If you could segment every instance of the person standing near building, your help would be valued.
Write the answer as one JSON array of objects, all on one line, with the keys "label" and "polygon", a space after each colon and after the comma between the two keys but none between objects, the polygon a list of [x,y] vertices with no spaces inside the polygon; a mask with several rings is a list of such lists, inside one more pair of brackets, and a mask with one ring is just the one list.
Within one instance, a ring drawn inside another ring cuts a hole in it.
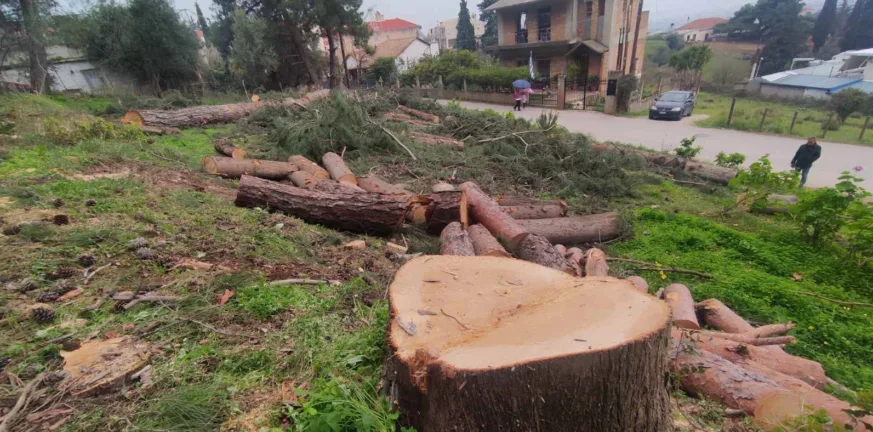
[{"label": "person standing near building", "polygon": [[518,88],[514,88],[514,96],[515,104],[514,111],[522,111],[522,90]]},{"label": "person standing near building", "polygon": [[816,162],[821,156],[821,146],[818,145],[816,137],[810,137],[807,142],[799,148],[791,162],[791,167],[801,172],[801,187],[805,186],[808,179],[809,172],[814,162]]}]

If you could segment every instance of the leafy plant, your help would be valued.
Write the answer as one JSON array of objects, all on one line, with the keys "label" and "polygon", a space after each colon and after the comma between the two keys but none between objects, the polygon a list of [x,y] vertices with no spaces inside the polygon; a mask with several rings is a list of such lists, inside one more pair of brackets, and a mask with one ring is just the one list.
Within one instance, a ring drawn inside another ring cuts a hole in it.
[{"label": "leafy plant", "polygon": [[679,147],[675,149],[675,153],[679,156],[685,158],[691,158],[695,157],[700,154],[702,150],[701,146],[694,147],[694,142],[696,141],[696,137],[683,139]]},{"label": "leafy plant", "polygon": [[716,165],[720,167],[733,168],[739,168],[744,163],[746,159],[746,155],[739,153],[733,153],[729,155],[721,151],[716,157]]},{"label": "leafy plant", "polygon": [[314,391],[298,391],[302,399],[299,407],[288,407],[287,416],[293,420],[294,430],[302,432],[394,432],[399,415],[391,409],[390,404],[383,398],[374,395],[379,394],[371,383],[359,383],[341,378],[333,377],[329,380],[319,379],[313,385]]},{"label": "leafy plant", "polygon": [[843,90],[832,95],[829,104],[829,108],[838,116],[841,125],[854,113],[862,111],[867,103],[867,94],[860,90],[851,88]]},{"label": "leafy plant", "polygon": [[858,184],[864,180],[847,172],[844,172],[835,188],[823,188],[807,192],[800,196],[797,205],[792,208],[792,213],[800,224],[802,233],[812,242],[818,242],[831,238],[838,233],[848,220],[846,211],[853,205],[872,195]]},{"label": "leafy plant", "polygon": [[750,203],[750,209],[754,211],[767,207],[769,203],[769,195],[778,193],[797,188],[800,180],[798,171],[794,170],[779,172],[773,172],[772,164],[767,155],[755,162],[746,170],[741,170],[736,178],[731,181],[731,186],[742,191],[743,198],[739,199],[736,204],[726,210],[726,212],[745,203]]}]

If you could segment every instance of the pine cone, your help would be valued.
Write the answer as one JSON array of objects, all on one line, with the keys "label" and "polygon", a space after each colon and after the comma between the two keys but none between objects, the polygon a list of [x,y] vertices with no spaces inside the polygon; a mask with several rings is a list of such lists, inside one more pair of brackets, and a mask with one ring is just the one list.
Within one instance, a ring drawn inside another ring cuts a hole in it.
[{"label": "pine cone", "polygon": [[19,282],[18,287],[19,292],[28,292],[39,288],[39,284],[35,279],[26,278]]},{"label": "pine cone", "polygon": [[156,254],[150,249],[146,247],[143,247],[136,250],[135,254],[139,259],[144,260],[150,260],[155,258]]},{"label": "pine cone", "polygon": [[67,279],[75,276],[78,272],[77,268],[66,266],[60,266],[53,272],[46,275],[46,279],[50,280],[54,280]]},{"label": "pine cone", "polygon": [[92,254],[88,253],[82,253],[78,258],[78,262],[81,266],[86,267],[90,267],[94,265],[95,263],[95,258]]},{"label": "pine cone", "polygon": [[63,200],[59,198],[57,198],[53,200],[52,203],[55,208],[59,208],[64,206],[64,204],[65,204]]},{"label": "pine cone", "polygon": [[40,307],[33,309],[32,314],[33,319],[38,323],[43,324],[50,323],[54,321],[56,317],[56,314],[54,310],[47,307]]},{"label": "pine cone", "polygon": [[88,207],[92,207],[97,205],[97,201],[93,199],[88,199],[87,201],[86,199],[85,205]]},{"label": "pine cone", "polygon": [[141,237],[137,237],[129,242],[128,244],[128,248],[135,251],[139,249],[147,247],[149,244],[147,240]]},{"label": "pine cone", "polygon": [[12,358],[6,357],[0,357],[0,372],[2,372],[5,367],[10,363],[11,359]]},{"label": "pine cone", "polygon": [[68,225],[70,224],[70,219],[68,215],[64,214],[59,214],[54,216],[52,220],[53,224],[57,226]]},{"label": "pine cone", "polygon": [[50,303],[56,301],[61,295],[60,293],[54,290],[49,290],[39,294],[36,299],[39,303]]},{"label": "pine cone", "polygon": [[9,236],[16,235],[20,233],[22,229],[20,225],[11,225],[3,228],[2,233],[7,236]]}]

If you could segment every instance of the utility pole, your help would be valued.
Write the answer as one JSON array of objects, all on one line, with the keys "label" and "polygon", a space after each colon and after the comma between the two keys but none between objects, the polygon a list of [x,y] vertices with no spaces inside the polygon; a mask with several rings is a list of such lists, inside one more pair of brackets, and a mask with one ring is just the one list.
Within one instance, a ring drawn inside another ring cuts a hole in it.
[{"label": "utility pole", "polygon": [[634,74],[636,70],[638,58],[637,57],[637,44],[639,39],[639,35],[643,10],[643,0],[639,0],[638,15],[637,14],[636,26],[634,34],[633,48],[631,56],[631,61],[630,72]]}]

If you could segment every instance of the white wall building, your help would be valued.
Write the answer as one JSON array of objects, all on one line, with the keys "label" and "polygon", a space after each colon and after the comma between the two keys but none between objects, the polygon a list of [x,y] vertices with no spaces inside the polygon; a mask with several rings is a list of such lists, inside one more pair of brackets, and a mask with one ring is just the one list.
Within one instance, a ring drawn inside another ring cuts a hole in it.
[{"label": "white wall building", "polygon": [[728,20],[721,18],[704,18],[689,22],[676,30],[676,33],[683,37],[686,43],[704,42],[709,41],[714,33],[714,27],[719,24],[727,22]]}]

